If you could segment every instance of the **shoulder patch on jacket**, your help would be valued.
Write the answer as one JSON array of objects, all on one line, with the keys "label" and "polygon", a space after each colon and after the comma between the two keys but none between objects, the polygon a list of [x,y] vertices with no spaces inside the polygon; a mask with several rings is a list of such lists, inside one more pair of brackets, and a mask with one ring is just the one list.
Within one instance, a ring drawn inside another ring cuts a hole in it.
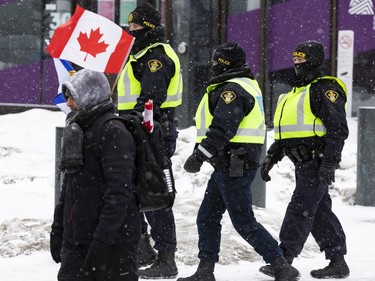
[{"label": "shoulder patch on jacket", "polygon": [[328,90],[325,94],[325,95],[331,102],[335,102],[337,99],[339,95],[336,91],[332,90]]},{"label": "shoulder patch on jacket", "polygon": [[148,61],[148,66],[151,72],[155,72],[160,69],[162,68],[162,66],[161,62],[155,59],[151,59],[153,60]]},{"label": "shoulder patch on jacket", "polygon": [[236,97],[236,94],[232,91],[226,91],[221,94],[221,97],[226,104],[228,104],[232,102]]}]

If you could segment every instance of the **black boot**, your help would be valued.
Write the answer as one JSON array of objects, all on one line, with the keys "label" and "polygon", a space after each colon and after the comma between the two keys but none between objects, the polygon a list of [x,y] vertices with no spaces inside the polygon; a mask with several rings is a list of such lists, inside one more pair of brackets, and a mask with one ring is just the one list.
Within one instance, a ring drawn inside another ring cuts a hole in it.
[{"label": "black boot", "polygon": [[175,252],[161,252],[159,251],[156,258],[155,262],[149,267],[145,269],[140,269],[139,272],[139,278],[144,279],[172,279],[178,276],[178,270],[175,261]]},{"label": "black boot", "polygon": [[[273,268],[272,269],[271,265],[266,265],[264,266],[263,266],[258,270],[262,273],[266,275],[271,277],[275,277],[275,274]],[[294,259],[294,257],[290,256],[286,256],[284,257],[288,264],[289,263],[291,265]]]},{"label": "black boot", "polygon": [[177,281],[215,281],[214,270],[215,263],[204,260],[200,260],[197,270],[192,276],[183,278],[178,278]]},{"label": "black boot", "polygon": [[316,270],[312,270],[310,273],[312,277],[319,279],[335,278],[339,279],[348,277],[350,273],[349,267],[348,266],[343,257],[339,259],[334,261],[332,259],[328,266],[324,267],[326,268]]},{"label": "black boot", "polygon": [[297,281],[300,279],[300,275],[299,271],[288,263],[283,256],[282,256],[277,259],[277,260],[270,264],[274,272],[275,276],[275,281]]},{"label": "black boot", "polygon": [[139,267],[143,267],[149,265],[153,263],[156,257],[156,252],[151,245],[150,240],[150,235],[148,234],[142,234],[139,242],[137,246],[138,261]]}]

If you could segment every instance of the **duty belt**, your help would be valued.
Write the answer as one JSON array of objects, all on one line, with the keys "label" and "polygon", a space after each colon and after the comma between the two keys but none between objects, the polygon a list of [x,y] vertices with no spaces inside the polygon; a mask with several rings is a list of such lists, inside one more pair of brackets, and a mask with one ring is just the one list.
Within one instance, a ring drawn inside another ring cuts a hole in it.
[{"label": "duty belt", "polygon": [[314,149],[308,148],[304,145],[299,145],[295,147],[288,147],[284,149],[284,152],[287,157],[294,163],[299,162],[303,162],[310,161],[319,157],[318,149],[312,148]]},{"label": "duty belt", "polygon": [[233,173],[235,169],[239,169],[231,176],[239,176],[242,174],[241,170],[257,169],[259,166],[259,164],[254,162],[249,161],[244,157],[245,151],[240,150],[221,151],[211,158],[208,162],[216,169],[220,169],[224,168],[227,169]]}]

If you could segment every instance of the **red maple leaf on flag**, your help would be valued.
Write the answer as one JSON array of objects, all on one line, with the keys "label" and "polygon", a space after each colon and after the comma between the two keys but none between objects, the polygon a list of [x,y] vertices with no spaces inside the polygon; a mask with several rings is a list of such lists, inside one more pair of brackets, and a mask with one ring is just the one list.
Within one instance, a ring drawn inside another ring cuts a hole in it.
[{"label": "red maple leaf on flag", "polygon": [[103,35],[103,34],[100,33],[100,29],[99,27],[95,30],[91,29],[89,38],[86,33],[79,32],[81,33],[77,39],[81,47],[80,51],[86,52],[87,53],[84,60],[85,62],[88,54],[89,54],[93,56],[94,58],[98,54],[106,51],[106,50],[109,45],[104,42],[105,41],[99,42],[99,41]]}]

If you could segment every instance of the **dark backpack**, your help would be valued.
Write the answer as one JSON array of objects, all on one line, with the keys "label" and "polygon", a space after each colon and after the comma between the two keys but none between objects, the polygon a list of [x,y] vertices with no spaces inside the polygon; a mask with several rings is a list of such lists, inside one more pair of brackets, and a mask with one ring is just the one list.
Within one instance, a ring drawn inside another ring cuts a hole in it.
[{"label": "dark backpack", "polygon": [[121,117],[111,113],[106,113],[98,118],[88,130],[92,133],[85,134],[89,136],[89,144],[96,157],[100,159],[101,139],[101,127],[108,121],[114,119],[122,121],[133,137],[136,145],[135,172],[135,180],[134,191],[140,212],[152,211],[165,208],[170,208],[173,206],[176,192],[172,170],[172,164],[169,158],[164,155],[164,144],[162,128],[158,122],[154,122],[154,131],[150,133],[138,116],[130,114]]}]

